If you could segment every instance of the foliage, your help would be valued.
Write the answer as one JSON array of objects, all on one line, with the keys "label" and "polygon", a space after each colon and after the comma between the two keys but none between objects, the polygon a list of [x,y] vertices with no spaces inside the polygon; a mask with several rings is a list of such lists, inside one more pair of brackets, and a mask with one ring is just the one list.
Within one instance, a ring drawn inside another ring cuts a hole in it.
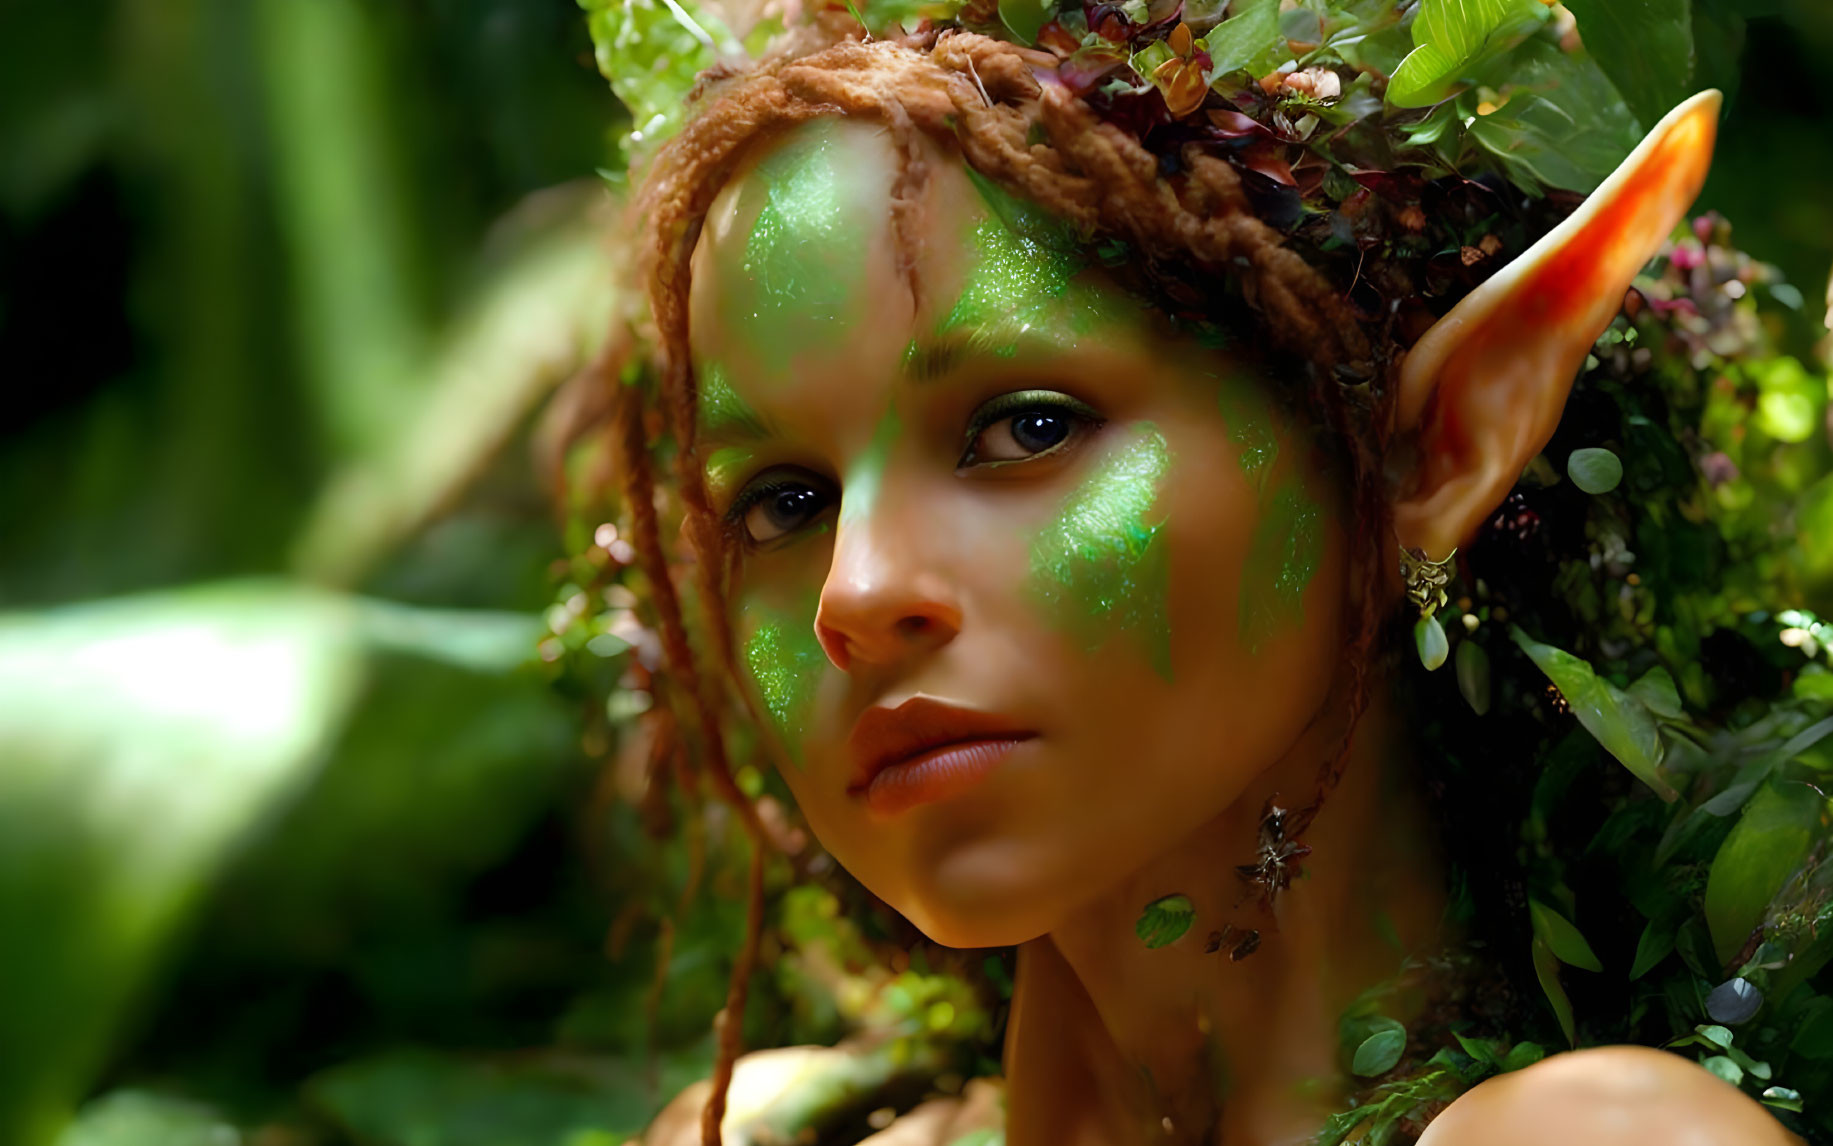
[{"label": "foliage", "polygon": [[632,128],[624,146],[640,155],[678,130],[685,118],[689,95],[699,74],[721,60],[740,58],[745,50],[712,10],[688,0],[578,0],[586,12],[600,70],[631,115]]},{"label": "foliage", "polygon": [[1423,107],[1437,104],[1463,85],[1463,77],[1506,51],[1549,19],[1548,8],[1534,0],[1477,0],[1472,4],[1453,0],[1423,0],[1411,27],[1414,47],[1394,71],[1389,83],[1388,100],[1398,107]]},{"label": "foliage", "polygon": [[[1064,81],[1152,143],[1161,135],[1166,148],[1206,138],[1231,159],[1289,185],[1300,154],[1311,153],[1348,174],[1417,168],[1423,175],[1499,173],[1523,187],[1589,191],[1625,157],[1646,128],[1692,90],[1694,47],[1690,22],[1670,19],[1670,8],[1687,0],[1652,0],[1630,7],[1597,5],[1577,29],[1611,51],[1609,70],[1602,70],[1539,0],[1427,0],[1415,6],[1392,0],[1308,0],[1285,13],[1274,0],[1242,0],[1219,21],[1203,5],[1002,0],[996,5],[848,9],[874,35],[918,18],[937,26],[956,25],[1055,52]],[[634,139],[650,145],[675,129],[695,75],[719,58],[735,58],[733,39],[711,15],[669,0],[580,0],[590,13],[601,66],[638,123]],[[1242,115],[1262,129],[1244,133]]]},{"label": "foliage", "polygon": [[[1735,252],[1722,221],[1704,216],[1683,229],[1638,283],[1623,316],[1599,342],[1546,449],[1463,556],[1458,599],[1443,614],[1463,656],[1486,666],[1481,686],[1418,675],[1408,685],[1427,720],[1425,757],[1461,890],[1454,912],[1473,936],[1501,955],[1510,982],[1539,983],[1543,999],[1526,1013],[1474,1006],[1473,1026],[1451,1033],[1545,1046],[1640,1042],[1685,1050],[1811,1137],[1833,1133],[1825,1088],[1833,1079],[1833,1059],[1796,1032],[1833,1005],[1822,970],[1833,955],[1833,873],[1824,866],[1833,826],[1822,773],[1833,764],[1833,708],[1819,683],[1828,674],[1819,618],[1833,594],[1833,574],[1811,540],[1828,526],[1817,490],[1833,467],[1828,378],[1772,350],[1773,312],[1787,295],[1769,269]],[[1428,1062],[1384,1085],[1338,1122],[1342,1133],[1360,1117],[1395,1134],[1464,1084]],[[1584,481],[1583,451],[1608,451],[1618,463],[1612,482]],[[1799,406],[1776,418],[1772,392]]]},{"label": "foliage", "polygon": [[1163,947],[1175,941],[1188,931],[1194,918],[1194,908],[1188,897],[1183,895],[1169,895],[1147,904],[1136,924],[1136,935],[1147,948]]},{"label": "foliage", "polygon": [[[85,1146],[458,1143],[486,1132],[564,1146],[618,1146],[682,1085],[705,1074],[741,914],[744,853],[731,822],[685,798],[645,801],[647,769],[669,763],[646,727],[645,657],[614,533],[591,552],[616,509],[578,498],[558,568],[550,507],[519,445],[535,403],[588,356],[609,304],[591,209],[634,116],[594,72],[584,19],[568,0],[465,0],[439,5],[113,0],[99,5],[17,5],[0,64],[0,342],[14,385],[0,434],[0,597],[6,610],[5,761],[58,762],[0,773],[0,1140]],[[1644,288],[1661,310],[1661,385],[1712,407],[1680,461],[1706,474],[1708,493],[1633,535],[1640,573],[1681,579],[1652,621],[1672,698],[1619,663],[1621,571],[1562,573],[1583,617],[1522,615],[1523,631],[1574,654],[1658,715],[1670,758],[1695,759],[1665,721],[1684,712],[1708,732],[1702,751],[1752,768],[1700,805],[1691,770],[1671,844],[1683,887],[1639,891],[1621,920],[1591,891],[1584,801],[1620,770],[1579,728],[1548,752],[1545,828],[1505,842],[1534,858],[1534,897],[1574,925],[1614,979],[1629,976],[1636,1037],[1708,1039],[1675,1044],[1813,1130],[1833,1072],[1833,1019],[1814,889],[1785,885],[1748,972],[1764,1008],[1747,1023],[1720,1019],[1716,942],[1743,923],[1693,924],[1719,853],[1761,792],[1825,769],[1829,740],[1813,739],[1833,690],[1825,581],[1833,565],[1833,497],[1814,424],[1825,378],[1805,358],[1820,312],[1717,242],[1692,246]],[[917,1048],[915,1083],[995,1073],[1011,953],[932,951],[803,840],[773,874],[764,961],[744,1023],[748,1044],[824,1043],[888,1028]],[[1279,131],[1224,143],[1340,194],[1303,224],[1348,230],[1354,189],[1324,174],[1387,169],[1392,155],[1317,165],[1331,134],[1377,115],[1422,136],[1405,172],[1485,174],[1492,154],[1465,121],[1504,113],[1478,82],[1435,111],[1383,109],[1379,83],[1413,46],[1404,11],[1372,0],[1300,5],[1267,30],[1275,5],[1236,3],[1259,20],[1219,35],[1193,3],[1183,9],[1211,50],[1237,34],[1244,49],[1206,77]],[[1818,14],[1795,2],[1791,19],[1753,20],[1743,103],[1733,101],[1708,201],[1737,206],[1741,238],[1810,288],[1826,273],[1833,155],[1812,62],[1832,46]],[[1456,649],[1428,711],[1474,722],[1462,743],[1509,747],[1570,725],[1491,617]],[[1346,1120],[1402,1132],[1418,1104],[1560,1044],[1556,1023],[1534,998],[1530,1042],[1410,1030],[1401,1057]],[[1744,21],[1731,1],[1699,0],[1689,87],[1736,81]],[[1543,481],[1575,451],[1608,443],[1625,464],[1624,492],[1673,463],[1651,431],[1613,420],[1626,438],[1571,434],[1550,446]],[[227,655],[218,663],[120,660],[55,691],[49,670],[114,647],[169,651],[190,636]],[[1350,81],[1334,101],[1246,84],[1341,58]],[[1634,366],[1647,314],[1608,337],[1579,402]],[[1612,1037],[1591,971],[1557,968],[1585,1039]],[[856,9],[876,30],[952,16],[949,3],[868,0]],[[1646,122],[1645,96],[1573,3],[1600,74]],[[226,690],[195,691],[191,725],[129,701],[203,675]],[[668,110],[693,75],[665,65],[631,96]],[[1532,989],[1528,908],[1504,888],[1523,979]],[[1514,775],[1502,753],[1467,763],[1471,792]],[[296,667],[300,691],[254,690],[256,665]],[[1738,707],[1740,675],[1784,699],[1762,714]],[[1480,217],[1440,246],[1450,262],[1488,233]],[[1525,492],[1589,523],[1554,482]],[[786,813],[780,786],[757,769],[739,776]],[[1790,359],[1768,345],[1775,317],[1791,321]],[[258,712],[280,715],[273,739],[245,739]],[[1746,298],[1694,288],[1738,279]],[[1578,864],[1548,868],[1551,842]]]}]

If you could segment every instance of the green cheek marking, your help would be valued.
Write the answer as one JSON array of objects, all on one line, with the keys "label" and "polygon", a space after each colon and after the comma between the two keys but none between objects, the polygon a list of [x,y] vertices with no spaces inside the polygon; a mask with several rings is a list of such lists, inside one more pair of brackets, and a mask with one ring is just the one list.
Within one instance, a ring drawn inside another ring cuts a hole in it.
[{"label": "green cheek marking", "polygon": [[840,339],[851,324],[863,294],[867,234],[873,224],[870,187],[857,173],[850,178],[841,165],[837,120],[824,120],[806,127],[800,136],[769,156],[746,183],[738,207],[741,219],[757,211],[737,268],[726,268],[732,285],[724,317],[771,369],[782,370],[802,351]]},{"label": "green cheek marking", "polygon": [[744,643],[743,654],[746,667],[767,714],[792,761],[801,764],[802,748],[817,688],[828,662],[814,632],[815,601],[812,597],[803,609],[792,612],[757,609],[761,622]]},{"label": "green cheek marking", "polygon": [[1167,680],[1171,677],[1169,624],[1167,619],[1168,565],[1162,520],[1150,523],[1171,457],[1164,436],[1148,422],[1134,427],[1137,437],[1111,454],[1065,502],[1056,519],[1032,542],[1030,590],[1052,619],[1066,626],[1091,654],[1103,648],[1117,632],[1130,632],[1142,640],[1155,670]]},{"label": "green cheek marking", "polygon": [[876,502],[891,448],[902,432],[901,422],[895,410],[890,408],[881,419],[868,446],[844,476],[840,522],[844,525],[869,515]]},{"label": "green cheek marking", "polygon": [[1304,491],[1295,477],[1283,482],[1270,497],[1262,497],[1261,519],[1255,532],[1243,571],[1238,623],[1242,642],[1252,652],[1258,652],[1263,641],[1283,625],[1303,623],[1303,595],[1320,564],[1323,546],[1321,509]]},{"label": "green cheek marking", "polygon": [[1219,405],[1231,439],[1238,446],[1240,467],[1256,489],[1263,490],[1278,456],[1279,446],[1273,418],[1266,399],[1251,381],[1238,378],[1219,378]]}]

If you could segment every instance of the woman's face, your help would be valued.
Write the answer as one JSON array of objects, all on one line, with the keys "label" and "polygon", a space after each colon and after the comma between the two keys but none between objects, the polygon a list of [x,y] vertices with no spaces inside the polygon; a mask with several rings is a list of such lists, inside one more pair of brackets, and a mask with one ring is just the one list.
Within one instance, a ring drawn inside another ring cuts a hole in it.
[{"label": "woman's face", "polygon": [[738,541],[730,614],[747,692],[805,815],[825,847],[858,878],[939,942],[965,947],[1017,943],[1047,932],[1072,909],[1216,816],[1289,747],[1322,703],[1336,667],[1344,564],[1331,485],[1303,436],[1278,417],[1261,381],[1231,366],[1227,353],[1173,338],[1142,304],[1102,278],[1048,217],[980,182],[936,143],[919,147],[929,177],[912,188],[887,131],[863,122],[823,120],[763,146],[718,198],[694,253],[690,339],[700,390],[700,455],[713,503]]}]

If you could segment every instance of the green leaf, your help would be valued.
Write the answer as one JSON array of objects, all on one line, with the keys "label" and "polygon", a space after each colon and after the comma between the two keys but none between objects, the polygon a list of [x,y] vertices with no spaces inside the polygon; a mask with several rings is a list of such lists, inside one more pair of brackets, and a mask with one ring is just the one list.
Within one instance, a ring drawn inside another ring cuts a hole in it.
[{"label": "green leaf", "polygon": [[1574,1017],[1570,1001],[1559,979],[1559,960],[1550,947],[1537,935],[1532,942],[1532,960],[1537,978],[1569,1045],[1576,1046],[1576,1034]]},{"label": "green leaf", "polygon": [[1669,802],[1679,795],[1660,773],[1663,751],[1658,728],[1648,709],[1640,702],[1599,677],[1587,662],[1562,650],[1535,641],[1517,627],[1511,625],[1511,636],[1562,693],[1578,721],[1625,767]]},{"label": "green leaf", "polygon": [[1627,690],[1628,694],[1641,702],[1656,716],[1671,720],[1678,720],[1684,718],[1684,711],[1677,687],[1672,677],[1665,668],[1657,666],[1632,683]]},{"label": "green leaf", "polygon": [[57,1146],[220,1146],[244,1140],[236,1125],[208,1107],[159,1093],[137,1090],[114,1091],[85,1104],[77,1119],[57,1138]]},{"label": "green leaf", "polygon": [[1352,1060],[1352,1073],[1362,1077],[1376,1077],[1389,1071],[1397,1065],[1405,1049],[1407,1038],[1404,1026],[1393,1019],[1381,1019],[1376,1024],[1377,1028],[1358,1045]]},{"label": "green leaf", "polygon": [[1465,1053],[1479,1062],[1498,1066],[1503,1056],[1502,1044],[1496,1040],[1471,1038],[1453,1031],[1454,1037]]},{"label": "green leaf", "polygon": [[339,729],[361,677],[356,611],[328,594],[277,584],[231,584],[126,598],[0,619],[0,920],[33,920],[31,927],[0,930],[0,983],[31,988],[5,990],[0,1050],[0,1142],[39,1141],[88,1087],[124,1014],[204,887],[259,823],[303,788]]},{"label": "green leaf", "polygon": [[1675,926],[1671,923],[1651,920],[1645,928],[1639,940],[1630,975],[1632,981],[1639,979],[1655,967],[1672,952],[1675,942]]},{"label": "green leaf", "polygon": [[1409,146],[1426,146],[1436,143],[1458,124],[1459,119],[1455,105],[1448,102],[1436,108],[1424,119],[1414,123],[1400,125],[1400,130]]},{"label": "green leaf", "polygon": [[1601,972],[1603,967],[1586,940],[1576,927],[1562,915],[1538,900],[1529,899],[1530,916],[1534,934],[1550,948],[1555,955],[1565,963],[1588,971]]},{"label": "green leaf", "polygon": [[1442,666],[1447,658],[1449,651],[1448,639],[1444,629],[1437,616],[1421,617],[1416,623],[1414,629],[1416,648],[1421,664],[1430,672]]},{"label": "green leaf", "polygon": [[999,0],[998,13],[1001,21],[1020,43],[1030,45],[1035,43],[1040,30],[1053,16],[1055,9],[1054,0]]},{"label": "green leaf", "polygon": [[743,59],[743,48],[718,17],[689,0],[578,0],[586,13],[599,70],[631,114],[632,132],[625,145],[640,152],[648,150],[675,133],[685,121],[687,98],[700,74],[724,58]]},{"label": "green leaf", "polygon": [[1537,1043],[1523,1041],[1515,1045],[1501,1061],[1500,1070],[1504,1073],[1522,1069],[1546,1058],[1546,1049]]},{"label": "green leaf", "polygon": [[1413,24],[1414,50],[1404,59],[1391,78],[1387,94],[1388,102],[1397,107],[1423,107],[1442,101],[1458,89],[1464,76],[1475,66],[1510,47],[1547,20],[1547,8],[1535,0],[1423,0]]},{"label": "green leaf", "polygon": [[1752,798],[1712,862],[1705,893],[1704,912],[1711,931],[1715,954],[1722,965],[1730,962],[1766,913],[1772,899],[1807,857],[1826,804],[1815,788],[1800,782],[1770,782]]},{"label": "green leaf", "polygon": [[1530,188],[1537,183],[1588,193],[1606,178],[1638,144],[1642,134],[1619,94],[1588,55],[1565,52],[1556,37],[1543,30],[1476,75],[1480,82],[1497,90],[1503,106],[1469,120],[1468,137],[1504,165],[1514,182]]},{"label": "green leaf", "polygon": [[1226,76],[1248,68],[1272,49],[1279,37],[1279,0],[1244,0],[1231,17],[1212,29],[1200,42],[1212,58],[1211,79]]},{"label": "green leaf", "polygon": [[1473,711],[1480,716],[1488,712],[1491,700],[1491,678],[1489,657],[1483,647],[1474,640],[1467,638],[1460,642],[1455,657],[1455,669],[1460,692]]},{"label": "green leaf", "polygon": [[1823,380],[1811,374],[1794,357],[1780,356],[1764,362],[1751,364],[1748,370],[1758,385],[1759,391],[1755,423],[1763,432],[1778,441],[1794,444],[1804,442],[1814,435],[1824,420],[1823,411],[1827,401],[1827,387]]},{"label": "green leaf", "polygon": [[1735,1041],[1735,1036],[1727,1027],[1715,1024],[1698,1024],[1695,1029],[1697,1035],[1707,1043],[1721,1050],[1726,1050],[1732,1047]]},{"label": "green leaf", "polygon": [[1762,1092],[1762,1101],[1767,1105],[1801,1114],[1803,1108],[1803,1101],[1799,1092],[1786,1087],[1772,1086]]},{"label": "green leaf", "polygon": [[1694,42],[1690,0],[1571,0],[1566,6],[1572,12],[1585,45],[1643,125],[1651,127],[1690,94],[1694,67]]},{"label": "green leaf", "polygon": [[1187,932],[1194,920],[1194,907],[1189,898],[1181,894],[1174,894],[1156,900],[1146,906],[1136,924],[1136,936],[1149,948],[1156,949],[1174,942]]},{"label": "green leaf", "polygon": [[1735,1086],[1741,1085],[1744,1075],[1743,1069],[1728,1056],[1719,1055],[1709,1057],[1702,1061],[1701,1065],[1718,1077]]},{"label": "green leaf", "polygon": [[1620,484],[1623,476],[1623,467],[1619,458],[1610,450],[1598,447],[1587,447],[1575,451],[1569,456],[1567,469],[1568,475],[1577,487],[1588,494],[1598,495],[1610,492]]}]

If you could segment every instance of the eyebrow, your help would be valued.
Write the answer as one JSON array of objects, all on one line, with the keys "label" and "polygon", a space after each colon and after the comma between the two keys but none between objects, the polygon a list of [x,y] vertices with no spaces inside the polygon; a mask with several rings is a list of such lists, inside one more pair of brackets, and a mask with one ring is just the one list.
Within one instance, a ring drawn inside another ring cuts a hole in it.
[{"label": "eyebrow", "polygon": [[907,382],[920,386],[945,378],[968,362],[1009,360],[1022,350],[1060,354],[1073,350],[1078,336],[1062,334],[1045,325],[1009,319],[991,327],[958,327],[934,337],[913,339],[905,352],[901,373]]}]

